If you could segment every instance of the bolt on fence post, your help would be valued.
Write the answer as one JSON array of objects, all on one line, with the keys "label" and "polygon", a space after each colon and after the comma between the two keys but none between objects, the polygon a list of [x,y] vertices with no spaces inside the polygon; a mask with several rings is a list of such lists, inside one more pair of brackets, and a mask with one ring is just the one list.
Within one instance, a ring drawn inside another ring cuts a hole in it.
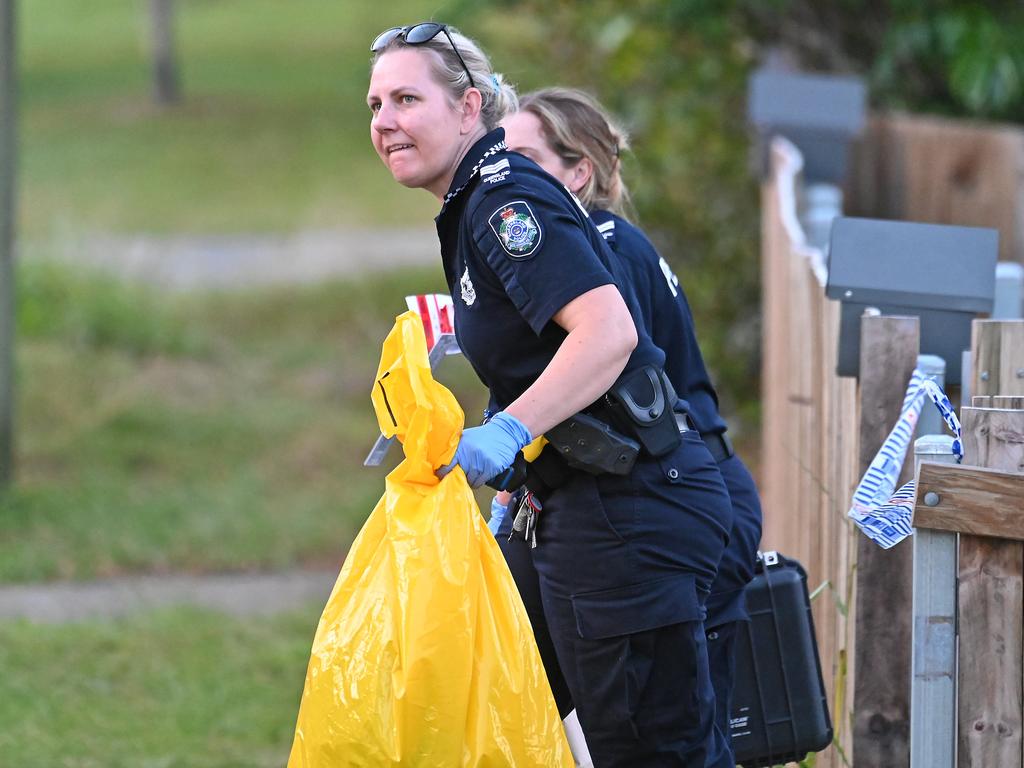
[{"label": "bolt on fence post", "polygon": [[[913,606],[911,678],[911,768],[954,768],[956,736],[956,653],[957,533],[917,528],[913,537]],[[956,463],[952,452],[953,436],[944,434],[927,434],[915,441],[915,465],[922,461]]]}]

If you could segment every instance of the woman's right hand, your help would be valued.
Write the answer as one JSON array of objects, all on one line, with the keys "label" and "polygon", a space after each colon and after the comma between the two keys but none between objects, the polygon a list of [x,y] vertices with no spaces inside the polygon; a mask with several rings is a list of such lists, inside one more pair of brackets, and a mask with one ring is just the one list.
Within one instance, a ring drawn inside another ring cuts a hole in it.
[{"label": "woman's right hand", "polygon": [[471,487],[478,488],[511,466],[520,450],[534,440],[528,429],[516,418],[506,412],[499,412],[491,420],[480,426],[464,430],[452,462],[436,471],[437,476],[444,477],[456,465],[461,466]]}]

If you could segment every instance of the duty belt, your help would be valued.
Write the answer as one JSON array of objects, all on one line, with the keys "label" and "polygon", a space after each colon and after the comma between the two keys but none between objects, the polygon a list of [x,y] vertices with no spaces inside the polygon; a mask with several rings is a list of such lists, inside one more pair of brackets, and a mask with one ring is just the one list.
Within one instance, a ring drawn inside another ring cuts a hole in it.
[{"label": "duty belt", "polygon": [[685,433],[693,430],[694,428],[688,415],[684,412],[675,412],[675,421],[680,433]]},{"label": "duty belt", "polygon": [[705,444],[716,463],[721,463],[731,457],[735,454],[731,441],[725,433],[703,433],[701,436]]}]

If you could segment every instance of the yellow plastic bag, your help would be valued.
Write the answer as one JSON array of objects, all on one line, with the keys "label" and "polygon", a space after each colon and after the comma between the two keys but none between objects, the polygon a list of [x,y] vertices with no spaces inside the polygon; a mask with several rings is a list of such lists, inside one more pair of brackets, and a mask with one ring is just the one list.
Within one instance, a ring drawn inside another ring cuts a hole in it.
[{"label": "yellow plastic bag", "polygon": [[497,544],[487,528],[460,467],[438,482],[433,470],[453,458],[465,417],[453,395],[431,377],[421,320],[410,311],[400,316],[385,342],[372,398],[382,432],[402,441],[406,459],[386,477],[386,491],[355,540],[324,611],[315,635],[288,768],[382,767],[453,768],[460,766],[573,766],[573,762],[524,608]]}]

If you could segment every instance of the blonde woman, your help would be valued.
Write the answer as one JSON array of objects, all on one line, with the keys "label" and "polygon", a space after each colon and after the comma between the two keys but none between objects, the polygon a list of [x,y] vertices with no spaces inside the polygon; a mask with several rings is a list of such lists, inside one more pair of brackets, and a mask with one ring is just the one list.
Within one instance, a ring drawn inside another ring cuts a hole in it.
[{"label": "blonde woman", "polygon": [[731,528],[731,509],[717,466],[671,391],[661,367],[665,356],[638,327],[636,312],[620,291],[607,245],[570,193],[530,160],[507,151],[499,122],[514,105],[514,95],[475,43],[446,25],[426,22],[384,31],[376,38],[368,97],[372,145],[397,182],[430,191],[441,205],[436,221],[443,267],[455,304],[455,325],[460,347],[489,391],[497,412],[483,425],[464,430],[452,463],[439,474],[458,466],[475,486],[505,471],[525,444],[571,419],[607,427],[606,438],[633,440],[638,453],[617,472],[597,470],[577,455],[572,465],[549,445],[533,464],[546,467],[529,528],[547,624],[584,732],[600,766],[708,766],[722,764],[722,742],[716,735],[702,608]]}]

